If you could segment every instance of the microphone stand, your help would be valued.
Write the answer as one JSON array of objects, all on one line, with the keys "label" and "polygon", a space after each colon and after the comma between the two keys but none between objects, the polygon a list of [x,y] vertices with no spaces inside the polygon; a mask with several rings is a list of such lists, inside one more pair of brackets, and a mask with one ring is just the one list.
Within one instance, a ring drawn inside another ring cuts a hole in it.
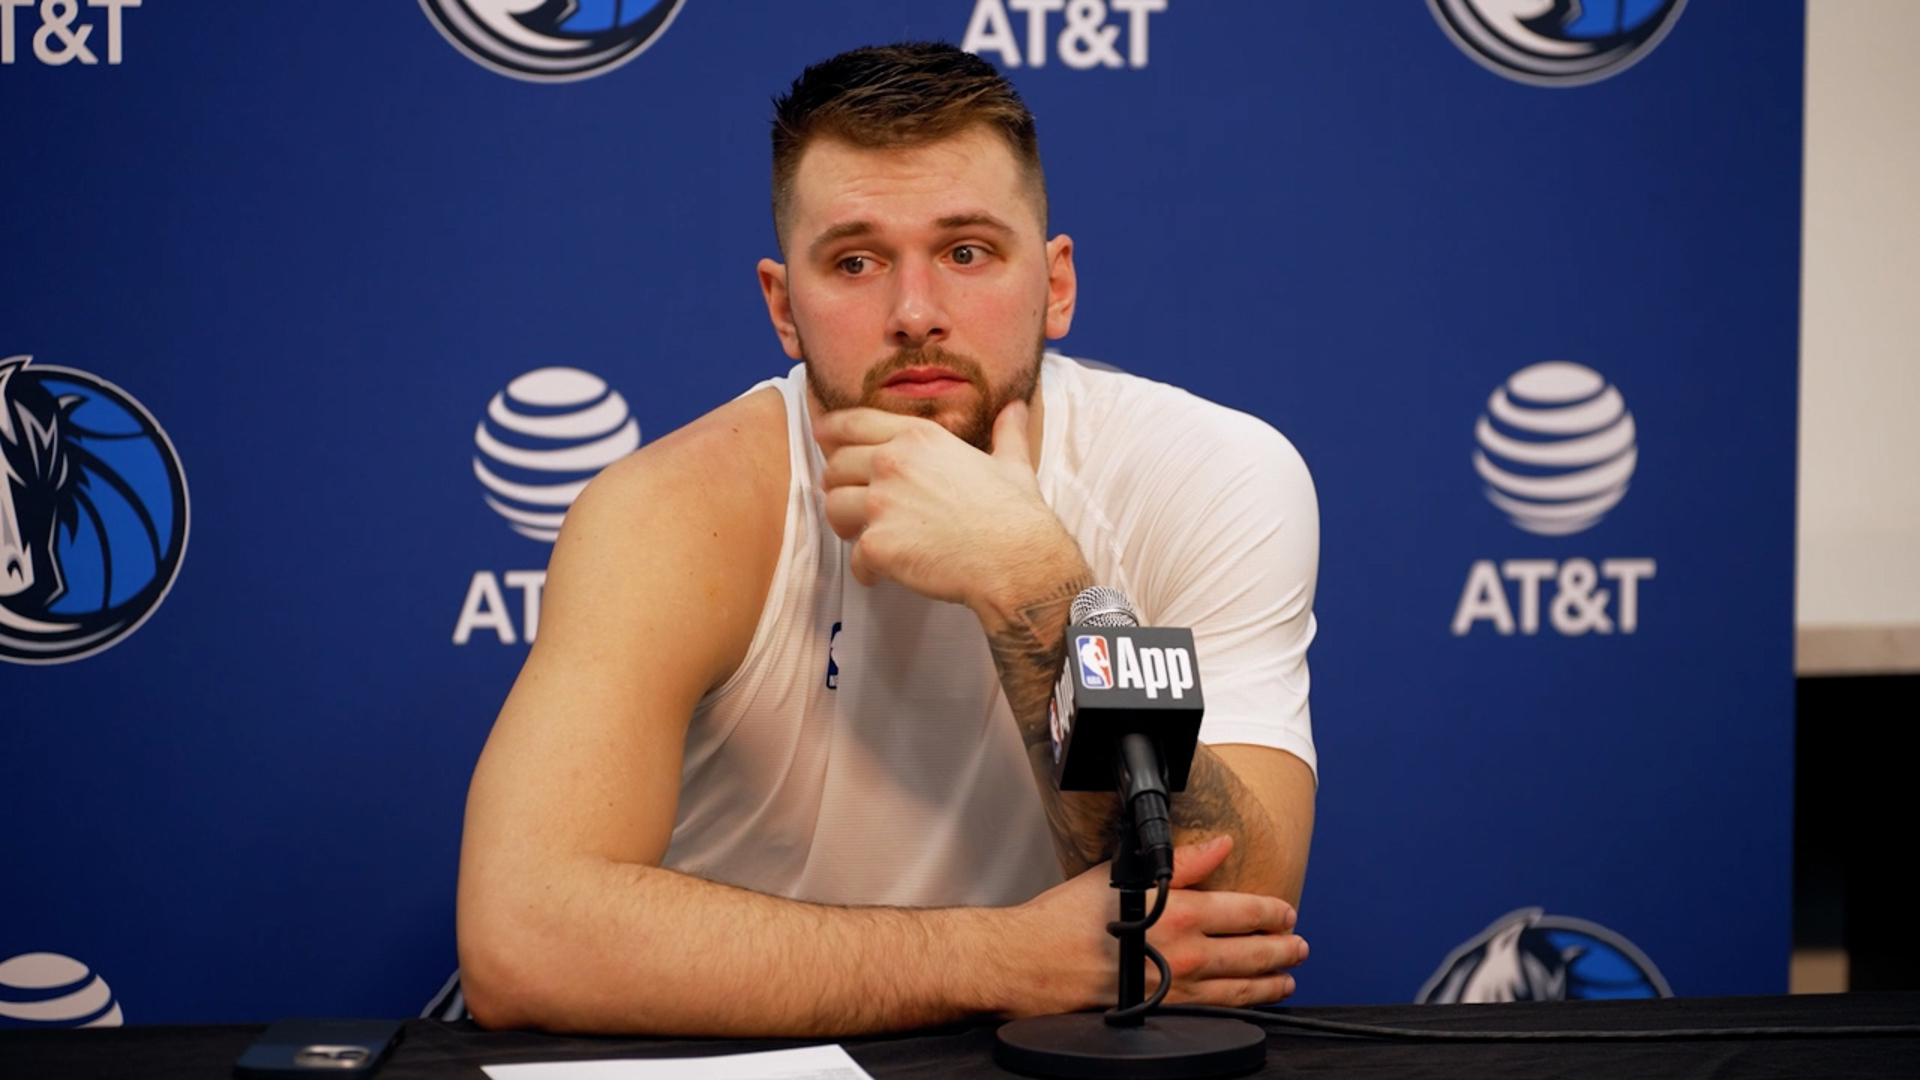
[{"label": "microphone stand", "polygon": [[[1152,860],[1143,849],[1131,805],[1122,802],[1115,856],[1111,864],[1110,883],[1119,892],[1119,923],[1108,928],[1119,941],[1117,1009],[1107,1013],[1087,1012],[1028,1018],[1007,1023],[997,1031],[994,1060],[1004,1068],[1032,1076],[1068,1080],[1179,1080],[1239,1075],[1260,1069],[1266,1062],[1267,1035],[1262,1029],[1243,1021],[1225,1018],[1157,1015],[1150,1012],[1115,1016],[1146,1001],[1146,891],[1156,886]],[[1124,766],[1117,762],[1123,778],[1118,789],[1127,792]]]},{"label": "microphone stand", "polygon": [[[1120,816],[1119,841],[1111,867],[1110,886],[1119,891],[1119,918],[1126,926],[1115,932],[1119,945],[1117,1010],[1129,1010],[1145,1001],[1145,940],[1146,892],[1155,886],[1151,863],[1140,848],[1138,835],[1131,812],[1123,810]],[[1146,1020],[1141,1014],[1128,1021],[1118,1021],[1118,1026],[1137,1026]]]}]

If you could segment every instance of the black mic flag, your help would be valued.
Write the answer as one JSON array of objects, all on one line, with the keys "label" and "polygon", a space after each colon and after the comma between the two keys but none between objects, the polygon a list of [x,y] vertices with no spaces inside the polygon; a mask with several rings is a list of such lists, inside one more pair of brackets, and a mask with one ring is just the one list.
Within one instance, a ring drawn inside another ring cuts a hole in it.
[{"label": "black mic flag", "polygon": [[1116,789],[1116,762],[1124,735],[1145,734],[1158,747],[1168,791],[1184,790],[1195,749],[1204,706],[1193,636],[1188,628],[1140,627],[1124,596],[1112,588],[1097,586],[1082,592],[1075,600],[1065,634],[1068,654],[1054,716],[1054,780],[1062,791],[1104,791]]}]

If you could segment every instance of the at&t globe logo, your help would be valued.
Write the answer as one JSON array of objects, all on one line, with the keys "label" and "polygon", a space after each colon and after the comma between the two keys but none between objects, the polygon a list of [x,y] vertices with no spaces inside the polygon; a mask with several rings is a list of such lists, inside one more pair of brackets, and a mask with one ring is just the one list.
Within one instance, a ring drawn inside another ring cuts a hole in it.
[{"label": "at&t globe logo", "polygon": [[594,374],[569,367],[547,367],[522,374],[489,401],[486,416],[475,429],[474,474],[486,490],[485,502],[518,533],[549,544],[556,540],[565,512],[597,472],[640,446],[641,432],[623,396]]},{"label": "at&t globe logo", "polygon": [[600,75],[625,63],[647,49],[669,27],[685,0],[491,0],[418,0],[440,34],[468,57],[499,74],[534,82],[569,82]]},{"label": "at&t globe logo", "polygon": [[[484,503],[518,534],[549,545],[557,539],[567,510],[599,471],[640,447],[641,431],[624,396],[597,375],[572,367],[544,367],[520,375],[492,397],[473,435],[472,473],[482,486]],[[491,631],[503,645],[534,640],[537,634],[545,569],[517,569],[498,574],[486,569],[473,573],[452,637],[454,645],[466,645],[477,631]],[[520,591],[522,620],[516,629],[502,586]]]},{"label": "at&t globe logo", "polygon": [[83,962],[57,953],[39,952],[18,955],[0,962],[0,1027],[120,1027],[124,1022],[122,1010],[106,981]]},{"label": "at&t globe logo", "polygon": [[1519,528],[1538,535],[1561,536],[1583,531],[1596,523],[1625,496],[1637,459],[1634,420],[1617,388],[1591,368],[1565,361],[1550,361],[1523,368],[1494,390],[1475,428],[1474,468],[1488,485],[1484,494]]},{"label": "at&t globe logo", "polygon": [[[1518,528],[1539,537],[1568,537],[1591,529],[1625,498],[1638,461],[1637,429],[1620,391],[1596,370],[1568,361],[1545,361],[1520,369],[1493,391],[1475,426],[1474,470],[1485,484],[1484,496]],[[1642,584],[1656,576],[1658,563],[1652,557],[1562,557],[1557,554],[1475,560],[1470,567],[1450,625],[1453,636],[1466,636],[1483,623],[1499,635],[1536,635],[1546,625],[1562,636],[1633,634],[1640,626]]]},{"label": "at&t globe logo", "polygon": [[1573,86],[1599,81],[1620,73],[1650,52],[1671,31],[1687,0],[1427,0],[1434,16],[1457,45],[1481,65],[1509,79],[1540,86]]},{"label": "at&t globe logo", "polygon": [[184,476],[170,439],[143,406],[114,385],[78,369],[36,364],[24,355],[0,359],[0,662],[51,664],[78,660],[105,650],[137,629],[161,603],[178,574],[188,537],[189,507]]}]

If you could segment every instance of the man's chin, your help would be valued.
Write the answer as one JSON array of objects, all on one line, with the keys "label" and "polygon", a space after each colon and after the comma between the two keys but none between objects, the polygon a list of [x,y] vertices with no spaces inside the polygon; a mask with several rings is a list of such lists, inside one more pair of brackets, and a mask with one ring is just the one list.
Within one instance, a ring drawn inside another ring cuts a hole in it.
[{"label": "man's chin", "polygon": [[957,437],[986,452],[991,452],[991,433],[993,417],[986,415],[983,399],[977,392],[961,395],[966,400],[948,400],[892,394],[881,392],[861,404],[899,415],[916,417],[933,421]]}]

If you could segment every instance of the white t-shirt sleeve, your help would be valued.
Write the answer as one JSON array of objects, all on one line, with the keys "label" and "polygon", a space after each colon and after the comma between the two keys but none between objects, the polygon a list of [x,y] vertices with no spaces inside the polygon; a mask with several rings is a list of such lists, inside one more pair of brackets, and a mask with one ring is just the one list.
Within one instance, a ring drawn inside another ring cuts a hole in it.
[{"label": "white t-shirt sleeve", "polygon": [[1146,625],[1190,627],[1194,634],[1206,712],[1199,738],[1208,744],[1255,744],[1286,750],[1318,773],[1310,721],[1307,649],[1315,633],[1313,608],[1318,552],[1318,503],[1306,465],[1290,442],[1260,419],[1189,398],[1197,413],[1155,433],[1156,453],[1135,476],[1134,505],[1155,508],[1136,519],[1128,545],[1137,611]]}]

